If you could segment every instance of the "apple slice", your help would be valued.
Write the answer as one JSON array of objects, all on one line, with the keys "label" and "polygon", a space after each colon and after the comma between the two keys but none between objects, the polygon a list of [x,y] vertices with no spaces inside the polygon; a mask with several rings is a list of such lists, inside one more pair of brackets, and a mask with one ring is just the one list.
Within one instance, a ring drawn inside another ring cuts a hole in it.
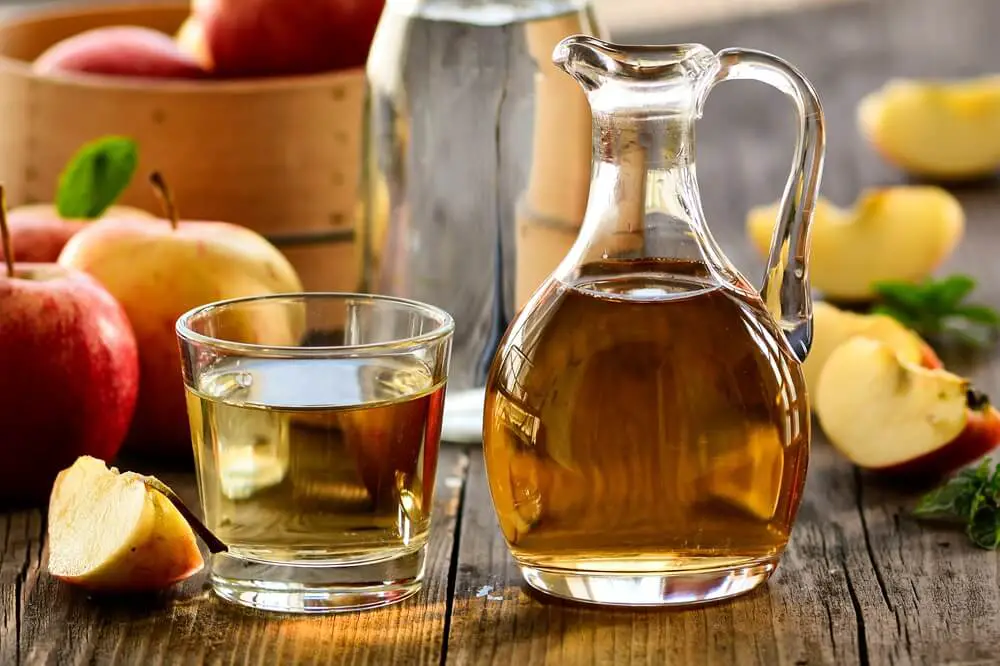
[{"label": "apple slice", "polygon": [[888,162],[912,174],[944,180],[956,180],[982,177],[994,172],[1000,165],[1000,76],[992,76],[947,82],[895,79],[863,98],[858,106],[857,117],[860,132]]},{"label": "apple slice", "polygon": [[930,368],[941,368],[942,363],[932,348],[917,334],[891,317],[879,314],[867,315],[842,310],[826,302],[815,302],[813,311],[814,333],[812,345],[803,366],[807,388],[815,406],[817,386],[822,369],[831,353],[848,338],[860,335],[878,340],[889,346],[904,360]]},{"label": "apple slice", "polygon": [[[964,211],[956,198],[941,188],[930,186],[898,186],[865,190],[861,193],[852,210],[841,209],[824,199],[818,201],[814,212],[810,270],[811,283],[830,300],[866,301],[874,298],[873,282],[892,280],[918,282],[929,276],[954,250],[963,235],[965,223]],[[768,256],[779,207],[775,204],[751,209],[747,219],[747,232],[761,256]]]},{"label": "apple slice", "polygon": [[1000,416],[981,395],[972,390],[967,380],[942,369],[927,369],[904,359],[887,344],[871,338],[859,336],[848,339],[831,353],[820,375],[817,392],[816,412],[821,426],[835,448],[859,467],[912,476],[939,476],[947,474],[992,450],[1000,441]]},{"label": "apple slice", "polygon": [[208,543],[212,552],[221,552],[227,548],[198,522],[167,487],[157,480],[129,472],[122,474],[96,458],[84,456],[58,475],[51,495],[49,511],[49,572],[58,579],[93,591],[110,592],[146,592],[164,589],[200,571],[205,565],[192,529],[193,523]]}]

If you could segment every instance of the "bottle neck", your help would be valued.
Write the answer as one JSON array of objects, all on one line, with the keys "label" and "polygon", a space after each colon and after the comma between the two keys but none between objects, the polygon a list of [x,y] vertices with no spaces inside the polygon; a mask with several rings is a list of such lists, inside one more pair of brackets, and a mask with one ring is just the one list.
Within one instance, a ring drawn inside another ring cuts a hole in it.
[{"label": "bottle neck", "polygon": [[429,19],[450,21],[480,25],[499,25],[585,10],[592,5],[591,0],[387,0],[387,7],[395,12],[407,15],[418,15]]},{"label": "bottle neck", "polygon": [[563,265],[569,271],[582,265],[600,261],[654,259],[702,262],[711,267],[726,267],[725,261],[708,232],[704,220],[696,177],[694,123],[694,114],[647,116],[623,116],[594,112],[594,146],[590,195],[584,223],[577,241]]}]

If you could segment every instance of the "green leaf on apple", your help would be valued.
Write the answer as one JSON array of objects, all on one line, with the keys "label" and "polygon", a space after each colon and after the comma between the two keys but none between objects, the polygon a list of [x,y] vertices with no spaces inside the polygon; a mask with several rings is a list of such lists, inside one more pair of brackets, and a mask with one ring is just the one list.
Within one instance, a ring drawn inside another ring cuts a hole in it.
[{"label": "green leaf on apple", "polygon": [[56,200],[59,215],[65,219],[83,219],[92,220],[101,217],[115,202],[129,185],[138,167],[138,145],[133,139],[121,136],[106,136],[84,145],[72,159],[61,175]]}]

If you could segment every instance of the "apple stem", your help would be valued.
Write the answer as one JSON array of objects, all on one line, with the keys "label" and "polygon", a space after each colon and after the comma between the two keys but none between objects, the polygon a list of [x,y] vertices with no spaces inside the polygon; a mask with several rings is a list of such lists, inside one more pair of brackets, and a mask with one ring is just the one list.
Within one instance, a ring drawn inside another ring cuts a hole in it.
[{"label": "apple stem", "polygon": [[14,278],[15,274],[13,249],[11,237],[7,219],[6,192],[4,187],[0,184],[0,239],[5,259],[7,278]]},{"label": "apple stem", "polygon": [[167,218],[170,222],[172,229],[177,230],[179,223],[179,216],[176,204],[171,191],[161,173],[155,170],[149,178],[151,184],[160,200]]},{"label": "apple stem", "polygon": [[164,483],[155,477],[149,476],[141,476],[142,480],[146,486],[163,495],[173,504],[198,535],[207,545],[212,554],[228,552],[228,546],[215,536],[213,532],[199,520],[178,495]]}]

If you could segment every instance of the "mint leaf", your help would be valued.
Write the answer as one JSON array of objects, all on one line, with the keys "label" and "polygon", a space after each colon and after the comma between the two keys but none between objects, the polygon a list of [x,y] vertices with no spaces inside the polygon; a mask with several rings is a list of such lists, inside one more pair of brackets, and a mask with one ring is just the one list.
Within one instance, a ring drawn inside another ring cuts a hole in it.
[{"label": "mint leaf", "polygon": [[135,141],[127,137],[117,136],[107,136],[84,145],[72,159],[61,175],[56,200],[59,215],[65,219],[97,219],[115,202],[128,186],[138,166],[138,147]]},{"label": "mint leaf", "polygon": [[937,307],[938,311],[945,312],[953,311],[972,291],[975,287],[975,282],[971,277],[964,275],[952,275],[936,283],[930,281],[926,283],[934,303]]},{"label": "mint leaf", "polygon": [[913,512],[915,517],[923,519],[942,519],[953,520],[964,524],[966,533],[971,542],[978,547],[993,550],[1000,547],[1000,464],[991,470],[993,464],[990,459],[985,459],[977,467],[964,469],[943,485],[921,498]]},{"label": "mint leaf", "polygon": [[1000,328],[1000,313],[987,306],[963,302],[975,290],[976,282],[972,277],[965,275],[952,275],[936,281],[931,279],[918,283],[893,281],[877,282],[872,286],[879,300],[872,308],[873,312],[888,315],[914,331],[933,345],[941,346],[953,340],[969,347],[980,348],[995,344]]}]

